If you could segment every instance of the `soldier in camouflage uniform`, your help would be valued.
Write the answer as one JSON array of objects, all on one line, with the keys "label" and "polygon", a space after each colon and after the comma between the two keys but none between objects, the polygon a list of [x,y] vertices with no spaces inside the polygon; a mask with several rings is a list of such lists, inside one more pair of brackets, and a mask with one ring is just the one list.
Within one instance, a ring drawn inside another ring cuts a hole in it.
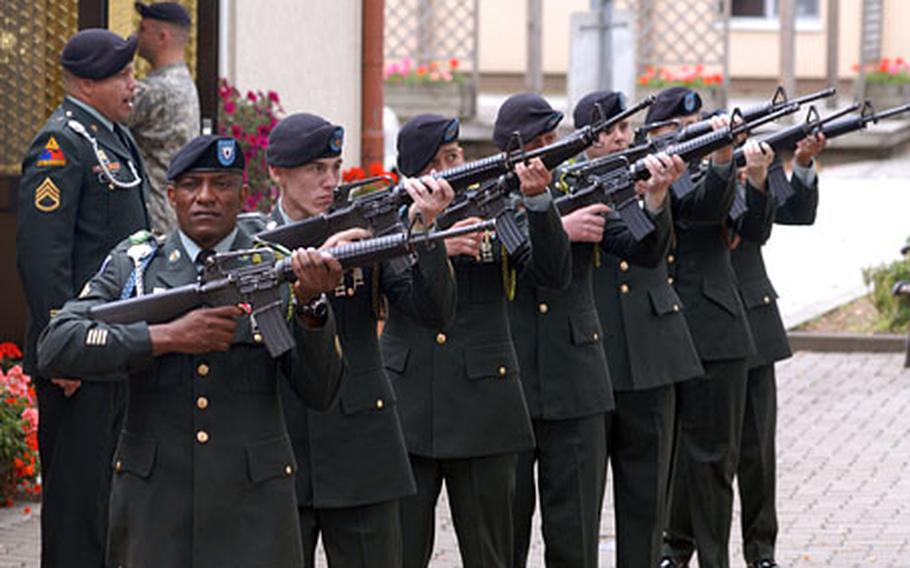
[{"label": "soldier in camouflage uniform", "polygon": [[138,54],[152,65],[152,71],[137,84],[133,110],[128,124],[137,142],[149,177],[151,190],[148,196],[148,207],[152,230],[164,234],[176,228],[176,217],[166,198],[166,171],[169,161],[178,150],[200,132],[200,110],[197,90],[184,59],[184,47],[189,35],[190,19],[185,9],[177,3],[164,2],[147,5],[137,3],[136,8],[142,17],[138,30]]}]

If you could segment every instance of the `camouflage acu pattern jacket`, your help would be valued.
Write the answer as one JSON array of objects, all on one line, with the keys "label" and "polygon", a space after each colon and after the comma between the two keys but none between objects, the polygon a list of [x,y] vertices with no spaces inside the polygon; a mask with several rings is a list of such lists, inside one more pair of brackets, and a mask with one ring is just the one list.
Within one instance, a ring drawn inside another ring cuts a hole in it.
[{"label": "camouflage acu pattern jacket", "polygon": [[177,63],[153,70],[148,76],[138,81],[133,110],[127,123],[137,142],[150,182],[151,189],[148,199],[148,208],[152,230],[164,234],[176,228],[176,217],[166,199],[166,170],[171,157],[184,145],[200,132],[200,109],[197,89],[185,63]]}]

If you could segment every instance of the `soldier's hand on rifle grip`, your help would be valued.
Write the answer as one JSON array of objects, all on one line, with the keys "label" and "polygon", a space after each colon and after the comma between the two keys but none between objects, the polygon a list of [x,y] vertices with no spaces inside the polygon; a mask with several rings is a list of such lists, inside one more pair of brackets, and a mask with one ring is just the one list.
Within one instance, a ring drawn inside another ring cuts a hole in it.
[{"label": "soldier's hand on rifle grip", "polygon": [[514,171],[520,181],[520,189],[522,194],[527,197],[531,197],[541,194],[546,191],[548,186],[552,180],[552,175],[539,158],[535,158],[526,163],[517,163]]},{"label": "soldier's hand on rifle grip", "polygon": [[767,143],[751,140],[746,142],[744,149],[744,153],[746,161],[745,171],[746,177],[750,184],[755,188],[763,191],[765,183],[767,179],[768,168],[773,161],[774,157],[774,151]]},{"label": "soldier's hand on rifle grip", "polygon": [[610,212],[610,208],[605,203],[597,203],[578,209],[562,217],[563,227],[571,242],[585,242],[596,243],[602,241],[606,220],[604,215]]},{"label": "soldier's hand on rifle grip", "polygon": [[366,229],[358,227],[340,231],[330,236],[319,248],[322,250],[333,248],[350,244],[362,240],[370,238],[372,235],[370,231]]},{"label": "soldier's hand on rifle grip", "polygon": [[210,308],[202,308],[191,311],[177,319],[167,323],[151,325],[149,329],[154,356],[170,353],[198,354],[217,351],[224,352],[229,349],[238,324],[236,320],[247,312],[235,304]]},{"label": "soldier's hand on rifle grip", "polygon": [[322,293],[331,291],[337,286],[343,274],[343,270],[339,261],[328,254],[312,248],[299,248],[293,252],[291,259],[292,268],[297,279],[293,286],[294,293],[299,303],[308,304]]},{"label": "soldier's hand on rifle grip", "polygon": [[406,180],[405,188],[414,202],[409,209],[409,220],[417,230],[428,230],[433,224],[438,214],[442,212],[451,202],[454,197],[454,191],[445,179],[436,179],[429,176],[425,176],[419,179],[413,178]]},{"label": "soldier's hand on rifle grip", "polygon": [[[461,255],[479,258],[480,254],[483,235],[480,231],[444,240],[445,244],[447,255],[451,257]],[[468,217],[453,224],[450,228],[453,229],[482,222],[482,219],[475,217]]]},{"label": "soldier's hand on rifle grip", "polygon": [[645,156],[644,162],[650,174],[650,179],[636,183],[636,192],[644,196],[646,207],[653,212],[659,211],[665,202],[669,187],[686,171],[686,163],[677,155],[670,156],[665,153],[662,152]]},{"label": "soldier's hand on rifle grip", "polygon": [[825,148],[827,139],[824,133],[819,132],[808,136],[797,142],[796,148],[794,152],[794,160],[802,167],[807,168],[811,166],[812,162]]},{"label": "soldier's hand on rifle grip", "polygon": [[[715,151],[712,155],[712,162],[716,165],[721,165],[728,164],[732,159],[734,150],[732,144],[729,144]],[[728,127],[730,123],[729,117],[725,115],[715,116],[710,118],[710,122],[713,130],[716,131],[724,129]]]}]

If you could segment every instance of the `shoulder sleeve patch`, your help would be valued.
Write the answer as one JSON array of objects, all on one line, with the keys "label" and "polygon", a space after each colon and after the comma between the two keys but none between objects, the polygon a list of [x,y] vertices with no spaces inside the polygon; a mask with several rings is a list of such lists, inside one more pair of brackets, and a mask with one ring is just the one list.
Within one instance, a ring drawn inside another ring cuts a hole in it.
[{"label": "shoulder sleeve patch", "polygon": [[59,208],[61,201],[61,193],[59,189],[50,177],[45,177],[44,181],[35,189],[34,204],[39,211],[47,213],[53,212]]},{"label": "shoulder sleeve patch", "polygon": [[36,166],[41,167],[64,166],[66,165],[66,159],[64,153],[55,139],[54,136],[50,136],[47,142],[40,153],[36,162]]}]

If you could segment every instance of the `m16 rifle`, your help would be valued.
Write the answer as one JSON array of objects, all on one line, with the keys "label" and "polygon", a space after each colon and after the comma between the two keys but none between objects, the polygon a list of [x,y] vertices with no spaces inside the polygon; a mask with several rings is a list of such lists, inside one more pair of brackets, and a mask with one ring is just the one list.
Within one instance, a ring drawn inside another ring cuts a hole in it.
[{"label": "m16 rifle", "polygon": [[[651,177],[643,157],[631,163],[627,157],[621,156],[613,159],[619,160],[619,164],[606,170],[604,174],[588,176],[589,185],[577,189],[572,193],[556,200],[557,209],[564,215],[582,207],[597,203],[605,203],[620,215],[626,223],[633,237],[640,240],[654,229],[653,224],[640,208],[634,186],[636,181],[646,180]],[[681,143],[671,145],[664,150],[668,155],[677,155],[686,163],[698,162],[710,153],[734,142],[739,135],[746,134],[759,126],[794,112],[798,109],[798,105],[794,103],[761,117],[748,121],[744,120],[738,109],[734,110],[729,126]]]},{"label": "m16 rifle", "polygon": [[[289,257],[278,259],[278,254],[272,249],[265,247],[215,254],[207,259],[204,271],[199,282],[176,287],[165,291],[93,306],[89,310],[89,318],[109,323],[130,323],[142,321],[152,324],[168,322],[194,309],[206,306],[246,304],[250,307],[251,327],[260,334],[271,356],[276,358],[294,347],[295,343],[287,327],[281,294],[281,285],[296,281]],[[493,221],[485,221],[470,226],[426,233],[398,233],[364,240],[328,249],[322,251],[337,259],[345,269],[365,266],[413,254],[419,246],[425,246],[441,240],[492,228]]]},{"label": "m16 rifle", "polygon": [[[368,228],[375,235],[383,235],[403,230],[400,213],[402,208],[413,202],[403,186],[403,182],[392,187],[365,195],[347,206],[331,212],[279,227],[259,234],[260,239],[292,248],[307,246],[317,246],[334,233],[354,227]],[[553,169],[564,161],[576,155],[595,142],[603,132],[653,103],[653,97],[649,97],[623,112],[609,119],[601,118],[552,144],[537,149],[525,151],[521,139],[517,138],[517,148],[431,174],[433,178],[446,180],[459,196],[472,185],[512,172],[516,164],[539,158],[548,169]],[[515,183],[514,178],[510,178],[510,183]]]}]

